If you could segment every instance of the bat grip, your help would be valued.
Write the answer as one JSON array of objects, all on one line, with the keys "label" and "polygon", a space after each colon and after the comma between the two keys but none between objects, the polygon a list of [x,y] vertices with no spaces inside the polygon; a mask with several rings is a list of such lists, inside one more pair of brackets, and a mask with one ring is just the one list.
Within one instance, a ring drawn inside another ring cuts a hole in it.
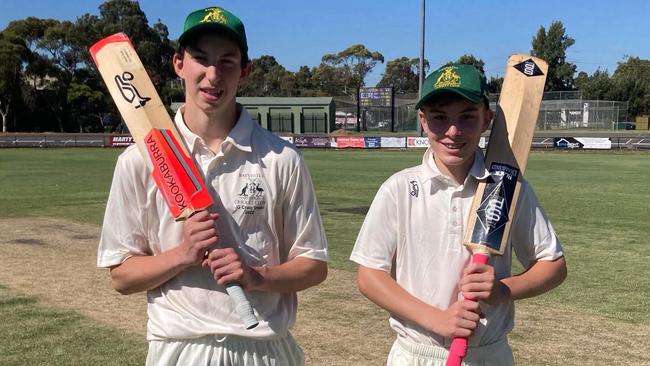
[{"label": "bat grip", "polygon": [[256,327],[259,323],[254,313],[249,301],[244,293],[240,283],[233,282],[225,285],[226,290],[229,295],[234,303],[236,312],[239,316],[244,324],[246,329],[252,329]]},{"label": "bat grip", "polygon": [[[468,347],[468,337],[455,337],[452,342],[449,350],[449,354],[445,366],[461,366],[463,358],[466,356]],[[487,264],[489,260],[489,255],[481,253],[477,253],[472,256],[472,263]],[[476,301],[478,300],[465,298],[465,301]]]}]

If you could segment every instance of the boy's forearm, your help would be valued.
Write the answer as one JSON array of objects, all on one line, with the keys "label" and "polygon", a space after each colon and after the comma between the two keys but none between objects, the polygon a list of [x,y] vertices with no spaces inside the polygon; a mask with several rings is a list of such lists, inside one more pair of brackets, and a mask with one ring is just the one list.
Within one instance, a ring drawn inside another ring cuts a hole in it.
[{"label": "boy's forearm", "polygon": [[562,283],[566,277],[567,273],[566,264],[563,256],[553,261],[538,261],[534,264],[526,271],[518,275],[511,277],[502,279],[501,282],[509,288],[510,292],[510,296],[512,300],[516,300],[528,298],[540,295],[556,287]]},{"label": "boy's forearm", "polygon": [[326,280],[328,268],[326,262],[314,259],[303,257],[297,257],[280,265],[272,266],[257,267],[253,268],[259,274],[259,281],[251,290],[270,292],[287,293],[292,293],[300,291],[316,285]]},{"label": "boy's forearm", "polygon": [[129,258],[121,264],[111,268],[111,284],[114,289],[119,292],[126,295],[144,291],[156,288],[168,281],[182,271],[188,267],[178,262],[178,258],[170,251],[157,256],[134,256]]},{"label": "boy's forearm", "polygon": [[438,333],[440,331],[435,326],[440,323],[437,318],[442,315],[442,311],[420,300],[409,293],[404,289],[387,273],[383,271],[368,268],[363,266],[359,266],[357,278],[357,284],[361,293],[376,304],[386,310],[392,315],[404,320],[418,324],[424,328]]}]

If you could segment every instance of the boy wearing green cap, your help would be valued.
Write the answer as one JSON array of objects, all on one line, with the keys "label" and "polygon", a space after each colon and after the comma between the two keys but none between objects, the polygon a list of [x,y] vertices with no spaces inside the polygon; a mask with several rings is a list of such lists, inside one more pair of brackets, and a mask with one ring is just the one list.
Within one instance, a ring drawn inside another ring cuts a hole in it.
[{"label": "boy wearing green cap", "polygon": [[[423,86],[423,95],[416,105],[418,117],[430,143],[421,164],[394,174],[378,190],[360,231],[350,259],[359,264],[357,279],[360,292],[391,314],[389,323],[398,335],[388,356],[388,365],[444,365],[453,337],[469,337],[469,349],[463,365],[512,365],[514,361],[506,337],[513,326],[514,306],[513,301],[541,294],[559,285],[567,274],[561,246],[552,226],[540,206],[531,187],[526,182],[522,185],[517,212],[512,227],[511,238],[504,256],[494,258],[489,265],[471,264],[471,254],[462,243],[474,192],[479,180],[487,176],[483,155],[478,146],[481,135],[487,128],[491,120],[485,76],[472,65],[449,64],[427,76]],[[515,276],[510,275],[512,249],[526,270]],[[463,296],[472,299],[479,302],[463,301]]]},{"label": "boy wearing green cap", "polygon": [[[288,143],[260,127],[236,101],[237,87],[249,76],[251,69],[244,26],[236,16],[222,8],[212,7],[192,12],[186,19],[173,62],[176,73],[184,81],[186,101],[175,116],[175,122],[216,203],[206,212],[198,213],[181,224],[174,221],[135,147],[128,148],[118,159],[107,207],[98,254],[98,266],[110,268],[113,288],[123,293],[147,291],[148,313],[147,338],[149,342],[148,365],[302,365],[305,357],[289,331],[295,321],[297,304],[296,292],[322,282],[327,274],[327,244],[310,176],[300,153]],[[250,331],[245,329],[224,286],[232,281],[242,285],[259,321],[259,325]]]}]

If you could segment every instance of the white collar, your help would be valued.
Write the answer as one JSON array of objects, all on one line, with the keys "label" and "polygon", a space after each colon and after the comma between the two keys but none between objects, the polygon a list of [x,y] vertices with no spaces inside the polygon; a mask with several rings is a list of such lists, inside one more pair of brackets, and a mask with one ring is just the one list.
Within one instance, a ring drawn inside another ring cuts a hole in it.
[{"label": "white collar", "polygon": [[[245,108],[238,104],[238,109],[241,111],[238,119],[226,138],[223,144],[231,144],[240,150],[248,152],[252,151],[252,141],[253,121]],[[189,151],[193,153],[197,140],[202,141],[203,145],[205,143],[200,137],[189,129],[186,124],[183,117],[183,112],[185,105],[183,105],[178,110],[175,116],[174,121],[187,146]]]}]

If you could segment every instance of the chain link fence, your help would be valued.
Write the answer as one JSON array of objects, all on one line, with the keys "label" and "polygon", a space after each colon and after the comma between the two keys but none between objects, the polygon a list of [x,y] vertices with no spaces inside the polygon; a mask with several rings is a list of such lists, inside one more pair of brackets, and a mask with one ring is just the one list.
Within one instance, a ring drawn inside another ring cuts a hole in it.
[{"label": "chain link fence", "polygon": [[[627,129],[631,127],[627,102],[596,100],[587,100],[582,98],[582,93],[578,91],[544,92],[537,124],[537,130],[573,129],[616,130]],[[363,131],[382,131],[405,132],[417,130],[417,112],[414,107],[418,99],[417,94],[395,95],[395,102],[394,121],[391,121],[391,107],[372,107],[359,109],[360,123],[359,129]],[[357,131],[357,102],[353,96],[339,96],[334,98],[336,106],[336,128]],[[499,94],[491,94],[490,99],[491,110],[495,110]],[[391,122],[394,123],[391,130]]]}]

